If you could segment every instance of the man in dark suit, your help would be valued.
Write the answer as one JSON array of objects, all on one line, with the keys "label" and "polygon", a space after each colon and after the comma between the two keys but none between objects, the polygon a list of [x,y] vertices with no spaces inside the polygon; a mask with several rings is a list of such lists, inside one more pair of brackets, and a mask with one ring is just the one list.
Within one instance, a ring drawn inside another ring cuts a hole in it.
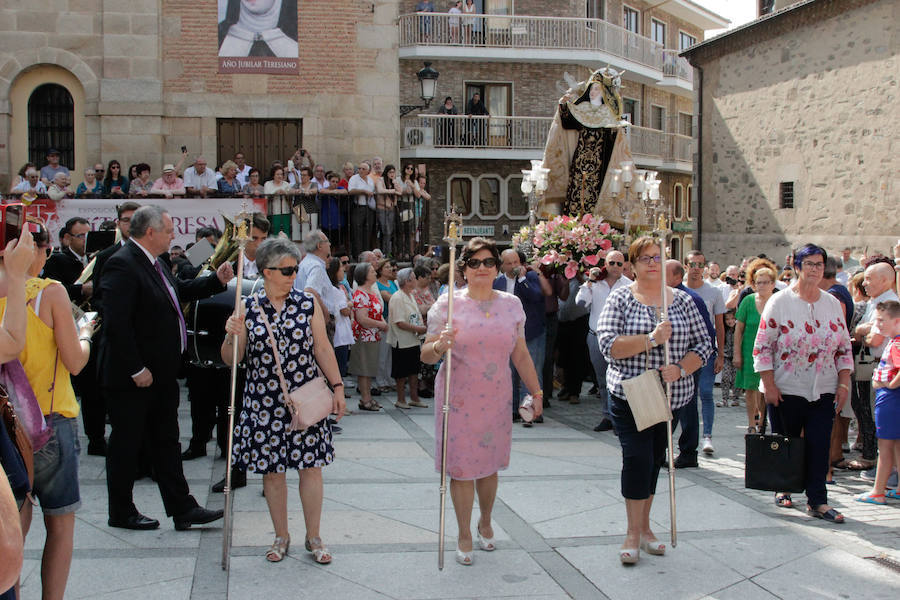
[{"label": "man in dark suit", "polygon": [[93,309],[99,313],[102,319],[102,290],[100,284],[102,273],[106,263],[130,238],[130,222],[134,213],[142,205],[133,201],[127,201],[117,206],[117,217],[116,224],[121,236],[119,241],[97,253],[91,279],[92,285],[92,291],[91,304]]},{"label": "man in dark suit", "polygon": [[55,252],[48,258],[43,271],[43,277],[61,282],[66,289],[72,302],[78,304],[91,297],[92,289],[92,284],[88,283],[83,285],[76,283],[88,261],[85,253],[87,233],[92,229],[87,220],[81,217],[73,217],[66,222],[60,233],[61,246],[59,251]]},{"label": "man in dark suit", "polygon": [[226,263],[213,275],[189,281],[176,280],[167,265],[157,258],[167,251],[174,236],[173,220],[161,207],[145,206],[135,211],[130,224],[131,240],[108,260],[103,269],[101,281],[103,300],[105,339],[100,358],[102,386],[108,401],[112,428],[107,459],[107,474],[110,526],[132,529],[156,529],[160,523],[139,513],[133,502],[133,485],[142,445],[146,439],[151,449],[154,470],[167,515],[172,516],[176,530],[190,529],[191,525],[207,523],[222,517],[223,512],[204,509],[191,495],[183,473],[177,416],[179,389],[176,379],[187,342],[185,322],[180,307],[181,300],[189,301],[219,293],[233,276],[231,265]]},{"label": "man in dark suit", "polygon": [[[527,269],[523,266],[524,256],[514,249],[506,249],[501,255],[501,272],[493,284],[494,289],[513,294],[520,299],[526,316],[525,327],[526,343],[534,365],[543,365],[545,346],[545,297],[554,294],[549,282],[539,270]],[[513,366],[512,371],[513,390],[512,409],[514,421],[519,421],[518,408],[525,394],[525,390],[520,381],[519,375]],[[542,417],[538,417],[535,422],[542,422]],[[540,381],[542,375],[539,368],[538,377]]]}]

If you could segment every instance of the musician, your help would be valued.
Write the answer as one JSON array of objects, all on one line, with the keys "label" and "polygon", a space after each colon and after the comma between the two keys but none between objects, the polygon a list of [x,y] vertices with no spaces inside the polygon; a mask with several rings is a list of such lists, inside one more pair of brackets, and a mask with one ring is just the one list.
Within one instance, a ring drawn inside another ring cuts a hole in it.
[{"label": "musician", "polygon": [[[302,431],[288,431],[293,416],[286,410],[272,351],[279,351],[285,377],[291,390],[299,388],[321,372],[334,389],[333,410],[339,420],[345,409],[343,385],[335,356],[327,336],[323,314],[312,294],[294,289],[292,285],[298,269],[300,254],[295,244],[285,239],[270,239],[261,244],[257,252],[257,260],[264,282],[264,289],[245,299],[241,316],[230,316],[225,327],[228,334],[221,348],[221,358],[229,364],[233,359],[237,335],[237,357],[247,361],[248,371],[239,417],[235,422],[233,460],[238,467],[263,474],[263,487],[276,537],[265,556],[269,562],[280,562],[289,551],[290,539],[288,524],[286,470],[298,470],[300,478],[299,488],[306,529],[305,547],[319,564],[331,563],[332,556],[321,540],[319,531],[323,496],[322,469],[334,460],[331,426],[327,418]],[[278,344],[274,349],[261,315],[265,314]]]},{"label": "musician", "polygon": [[[649,515],[656,489],[656,483],[667,445],[667,430],[664,421],[638,432],[630,405],[626,401],[621,381],[642,375],[649,368],[658,370],[664,382],[671,384],[671,406],[674,412],[689,403],[693,397],[694,381],[690,374],[702,367],[713,350],[712,342],[700,312],[689,296],[680,290],[666,288],[666,320],[660,322],[658,316],[662,301],[662,264],[660,247],[652,237],[639,237],[629,247],[629,261],[634,265],[635,283],[618,288],[609,295],[597,323],[598,346],[607,362],[608,411],[622,448],[621,491],[626,503],[627,528],[625,541],[618,554],[622,564],[635,564],[639,558],[639,549],[654,555],[665,554],[665,545],[658,540],[650,528]],[[671,364],[666,364],[664,349],[669,352]]]},{"label": "musician", "polygon": [[542,389],[525,340],[525,312],[518,296],[492,288],[499,273],[500,256],[494,242],[481,238],[472,238],[463,251],[459,266],[468,285],[467,289],[453,291],[454,297],[453,331],[447,329],[449,293],[441,296],[429,311],[427,336],[421,352],[422,362],[434,364],[441,360],[449,348],[453,347],[452,372],[447,374],[447,360],[441,364],[435,386],[436,469],[441,471],[442,441],[442,410],[446,377],[451,379],[449,430],[447,442],[447,472],[450,477],[450,491],[457,517],[459,534],[456,561],[463,565],[471,565],[473,544],[470,521],[476,490],[479,498],[480,518],[477,525],[478,546],[487,552],[495,549],[491,519],[491,513],[497,490],[499,471],[508,468],[511,447],[512,425],[509,404],[512,392],[511,363],[534,398],[534,414],[540,417],[542,410]]},{"label": "musician", "polygon": [[259,271],[256,265],[256,252],[258,247],[268,236],[271,226],[270,222],[261,213],[253,213],[252,222],[250,233],[250,240],[245,247],[243,266],[243,279],[256,279],[260,277]]},{"label": "musician", "polygon": [[53,279],[63,284],[72,302],[78,304],[91,297],[93,283],[80,284],[76,283],[88,261],[85,252],[86,237],[91,228],[89,222],[81,217],[73,217],[67,221],[60,233],[61,248],[53,253],[47,261],[43,271],[43,278]]},{"label": "musician", "polygon": [[212,275],[187,282],[175,279],[158,259],[168,248],[174,237],[173,221],[166,211],[157,206],[143,206],[134,213],[130,224],[131,241],[109,259],[104,268],[101,282],[104,298],[104,324],[106,340],[100,356],[101,382],[108,399],[112,428],[107,459],[107,479],[109,499],[109,526],[131,529],[157,529],[160,522],[140,514],[133,502],[133,486],[141,446],[145,439],[150,442],[154,469],[167,515],[173,516],[176,530],[187,530],[194,524],[208,523],[222,517],[224,511],[203,509],[190,494],[181,463],[177,414],[179,392],[176,378],[186,344],[186,325],[180,309],[181,299],[190,301],[222,291],[233,276],[232,266],[226,262]]}]

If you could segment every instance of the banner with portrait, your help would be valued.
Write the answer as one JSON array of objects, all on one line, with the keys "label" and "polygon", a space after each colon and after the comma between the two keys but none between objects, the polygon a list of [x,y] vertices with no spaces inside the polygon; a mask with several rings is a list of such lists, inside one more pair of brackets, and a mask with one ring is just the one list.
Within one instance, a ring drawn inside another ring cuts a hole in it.
[{"label": "banner with portrait", "polygon": [[[154,198],[151,202],[164,208],[173,219],[175,237],[171,244],[184,247],[189,243],[194,242],[196,230],[203,227],[215,227],[221,231],[225,230],[225,221],[222,215],[231,216],[242,212],[242,203],[247,202],[246,210],[266,214],[266,199],[257,199],[246,201],[241,199],[225,198],[208,199],[200,198]],[[47,199],[38,199],[26,209],[26,213],[40,219],[45,225],[50,235],[50,243],[56,246],[59,242],[59,232],[68,220],[74,217],[82,217],[88,221],[92,230],[98,230],[104,221],[114,221],[117,217],[117,206],[125,201],[121,199],[68,199],[55,203]]]},{"label": "banner with portrait", "polygon": [[244,74],[276,74],[297,75],[299,71],[298,23],[297,0],[218,0],[218,47],[219,73]]}]

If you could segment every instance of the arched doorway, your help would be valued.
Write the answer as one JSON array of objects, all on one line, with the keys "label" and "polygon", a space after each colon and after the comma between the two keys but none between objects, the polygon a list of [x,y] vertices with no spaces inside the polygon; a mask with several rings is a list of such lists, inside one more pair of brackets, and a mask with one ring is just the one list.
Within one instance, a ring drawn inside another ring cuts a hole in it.
[{"label": "arched doorway", "polygon": [[39,166],[45,164],[47,151],[52,147],[60,151],[60,164],[75,169],[75,122],[73,97],[64,86],[53,83],[45,83],[34,89],[28,100],[28,160]]}]

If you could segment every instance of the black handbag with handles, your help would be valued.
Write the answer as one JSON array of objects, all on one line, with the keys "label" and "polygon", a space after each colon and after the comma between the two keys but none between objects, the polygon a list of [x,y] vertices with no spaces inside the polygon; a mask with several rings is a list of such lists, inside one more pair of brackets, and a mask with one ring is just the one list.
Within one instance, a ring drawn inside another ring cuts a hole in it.
[{"label": "black handbag with handles", "polygon": [[805,488],[805,443],[802,437],[791,437],[776,433],[771,434],[745,434],[745,488],[781,492],[803,492]]}]

